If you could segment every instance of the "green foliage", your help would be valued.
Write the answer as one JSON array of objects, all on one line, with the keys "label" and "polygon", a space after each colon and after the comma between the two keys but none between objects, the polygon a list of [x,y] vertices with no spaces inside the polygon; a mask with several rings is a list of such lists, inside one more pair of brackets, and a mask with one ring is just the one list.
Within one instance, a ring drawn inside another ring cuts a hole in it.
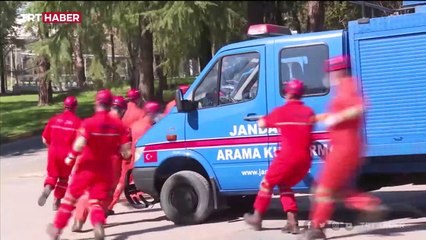
[{"label": "green foliage", "polygon": [[175,72],[182,60],[198,56],[200,39],[202,32],[201,26],[206,25],[210,31],[210,35],[208,37],[218,49],[231,39],[238,35],[239,37],[246,22],[242,16],[243,2],[209,1],[171,1],[169,2],[153,2],[150,11],[146,11],[140,14],[150,20],[148,28],[154,33],[155,47],[155,51],[164,53],[167,59],[166,63],[166,68],[167,72]]},{"label": "green foliage", "polygon": [[89,78],[90,78],[94,81],[104,81],[106,78],[105,71],[103,66],[99,60],[100,59],[95,58],[92,62],[88,71]]},{"label": "green foliage", "polygon": [[331,30],[342,29],[346,28],[349,21],[357,19],[361,17],[361,8],[347,1],[330,1],[326,3],[325,20],[325,25],[327,30]]},{"label": "green foliage", "polygon": [[20,6],[21,4],[20,2],[10,1],[4,1],[0,3],[0,43],[3,48],[5,43],[6,44],[5,40],[7,39],[8,35],[10,35],[14,33],[14,31],[13,27],[16,26],[15,19],[16,21],[17,14],[17,10]]}]

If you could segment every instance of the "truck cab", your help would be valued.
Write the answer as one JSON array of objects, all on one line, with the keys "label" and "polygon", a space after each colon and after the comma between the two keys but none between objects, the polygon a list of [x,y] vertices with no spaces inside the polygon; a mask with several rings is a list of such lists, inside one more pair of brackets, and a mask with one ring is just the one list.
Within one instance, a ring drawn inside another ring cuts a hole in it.
[{"label": "truck cab", "polygon": [[[367,96],[371,107],[365,118],[364,134],[368,149],[366,156],[374,162],[369,169],[364,169],[368,177],[376,179],[383,174],[394,174],[426,173],[426,94],[419,88],[426,87],[426,13],[419,13],[350,22],[348,29],[294,35],[284,27],[265,24],[250,26],[249,35],[264,37],[228,45],[219,50],[193,83],[185,95],[177,89],[175,108],[138,140],[135,153],[135,164],[132,172],[136,188],[158,199],[167,217],[177,224],[192,224],[204,222],[212,211],[220,208],[223,204],[238,205],[251,204],[261,181],[273,159],[276,150],[287,146],[278,146],[278,129],[262,129],[257,126],[257,120],[285,102],[282,91],[283,83],[296,79],[303,80],[306,89],[302,100],[318,114],[326,112],[328,103],[333,95],[333,90],[330,86],[328,76],[323,71],[323,63],[329,58],[344,54],[351,54],[352,74],[358,78],[362,93]],[[324,158],[329,150],[328,132],[322,125],[315,125],[312,135],[314,140],[312,146],[313,164],[306,178],[292,189],[297,192],[307,192],[321,170]],[[414,92],[404,100],[402,93]],[[411,97],[415,102],[407,104]]]}]

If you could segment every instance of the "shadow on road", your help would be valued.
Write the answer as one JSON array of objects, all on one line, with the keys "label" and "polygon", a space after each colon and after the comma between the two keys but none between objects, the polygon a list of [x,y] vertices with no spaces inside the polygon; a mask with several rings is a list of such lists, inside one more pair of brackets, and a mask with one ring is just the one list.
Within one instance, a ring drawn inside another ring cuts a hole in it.
[{"label": "shadow on road", "polygon": [[[167,217],[163,215],[164,216],[156,217],[158,218],[148,219],[139,220],[124,222],[119,222],[108,224],[105,225],[105,229],[119,226],[135,224],[140,223],[148,222],[152,222],[168,220]],[[81,231],[81,233],[85,233],[90,232],[94,229],[89,229]]]},{"label": "shadow on road", "polygon": [[365,235],[377,235],[391,237],[396,236],[400,236],[404,235],[402,233],[419,231],[426,230],[426,222],[420,222],[416,223],[404,223],[406,224],[399,226],[401,227],[388,228],[384,228],[363,232],[359,232],[345,235],[326,238],[329,239],[345,239],[349,237]]},{"label": "shadow on road", "polygon": [[[417,218],[426,217],[426,196],[426,191],[395,191],[391,192],[374,192],[373,194],[381,199],[391,210],[385,221],[406,218]],[[242,217],[244,213],[242,210],[228,209],[214,213],[207,223],[213,223],[226,221],[229,223],[243,221]],[[357,224],[359,213],[357,211],[344,208],[342,203],[338,203],[332,219],[337,222]],[[310,208],[310,201],[309,196],[301,196],[297,198],[297,200],[299,211],[300,226],[307,226],[309,218]],[[272,199],[270,208],[263,218],[266,220],[285,220],[286,216],[282,209],[279,199],[276,198]],[[254,210],[250,209],[251,213]]]},{"label": "shadow on road", "polygon": [[123,240],[127,239],[131,236],[139,235],[142,234],[150,232],[156,232],[165,231],[177,227],[174,225],[168,225],[164,226],[158,227],[144,229],[126,232],[108,235],[106,235],[110,237],[113,236],[117,236],[112,240]]},{"label": "shadow on road", "polygon": [[14,142],[4,144],[0,145],[0,156],[4,157],[9,156],[17,156],[30,153],[33,153],[41,149],[45,148],[44,144],[43,144],[40,136],[34,136],[36,137],[32,137]]},{"label": "shadow on road", "polygon": [[162,209],[160,208],[152,208],[150,209],[144,209],[131,211],[127,211],[116,213],[115,212],[114,216],[119,215],[123,215],[137,213],[141,213],[141,214],[149,212],[153,212],[162,211]]},{"label": "shadow on road", "polygon": [[[374,192],[373,194],[381,198],[386,205],[392,210],[386,219],[386,221],[406,218],[419,218],[426,217],[426,202],[423,200],[426,199],[426,191],[396,191],[392,192]],[[355,236],[363,235],[398,236],[405,232],[410,232],[426,230],[426,222],[418,222],[414,223],[406,223],[398,225],[396,224],[391,228],[385,224],[381,225],[378,222],[374,229],[368,228],[360,232],[364,226],[359,226],[356,232],[341,236],[332,237],[328,239],[344,239]],[[327,228],[352,230],[348,226],[360,225],[357,223],[358,212],[344,208],[342,204],[338,204],[332,220],[339,222]],[[224,222],[231,223],[241,221],[244,211],[232,209],[225,209],[225,210],[214,212],[205,224],[213,223]],[[124,240],[132,236],[138,235],[150,232],[165,231],[177,227],[173,224],[170,225],[107,235],[116,240]],[[300,211],[299,213],[300,225],[302,229],[306,229],[309,218],[310,202],[309,196],[302,196],[297,198]],[[279,199],[273,198],[270,209],[264,217],[265,220],[283,220],[283,227],[285,223],[286,216],[282,210]],[[109,228],[146,222],[151,222],[168,220],[165,215],[151,219],[146,219],[109,224],[104,228]],[[160,207],[153,209],[148,209],[129,212],[123,212],[118,214],[142,213],[148,211],[161,211]],[[263,231],[279,231],[281,228],[268,228],[265,223]],[[80,240],[91,239],[89,238],[78,239]],[[83,232],[93,231],[90,229]],[[326,231],[333,231],[329,229]]]}]

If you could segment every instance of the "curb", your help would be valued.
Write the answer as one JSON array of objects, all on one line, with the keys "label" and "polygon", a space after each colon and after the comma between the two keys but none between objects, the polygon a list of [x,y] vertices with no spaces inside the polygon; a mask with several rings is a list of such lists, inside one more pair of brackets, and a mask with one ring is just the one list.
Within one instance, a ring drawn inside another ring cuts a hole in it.
[{"label": "curb", "polygon": [[6,144],[9,143],[16,141],[21,140],[32,137],[39,135],[41,135],[43,131],[43,129],[39,129],[37,130],[36,130],[20,134],[14,135],[10,137],[1,137],[0,140],[0,145]]}]

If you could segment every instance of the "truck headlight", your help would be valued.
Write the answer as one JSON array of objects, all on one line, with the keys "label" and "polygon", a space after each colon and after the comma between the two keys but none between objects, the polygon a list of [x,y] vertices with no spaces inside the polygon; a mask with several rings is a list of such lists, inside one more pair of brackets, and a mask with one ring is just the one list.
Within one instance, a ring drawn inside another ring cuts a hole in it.
[{"label": "truck headlight", "polygon": [[144,151],[145,147],[137,147],[135,150],[134,156],[135,162],[139,160]]}]

